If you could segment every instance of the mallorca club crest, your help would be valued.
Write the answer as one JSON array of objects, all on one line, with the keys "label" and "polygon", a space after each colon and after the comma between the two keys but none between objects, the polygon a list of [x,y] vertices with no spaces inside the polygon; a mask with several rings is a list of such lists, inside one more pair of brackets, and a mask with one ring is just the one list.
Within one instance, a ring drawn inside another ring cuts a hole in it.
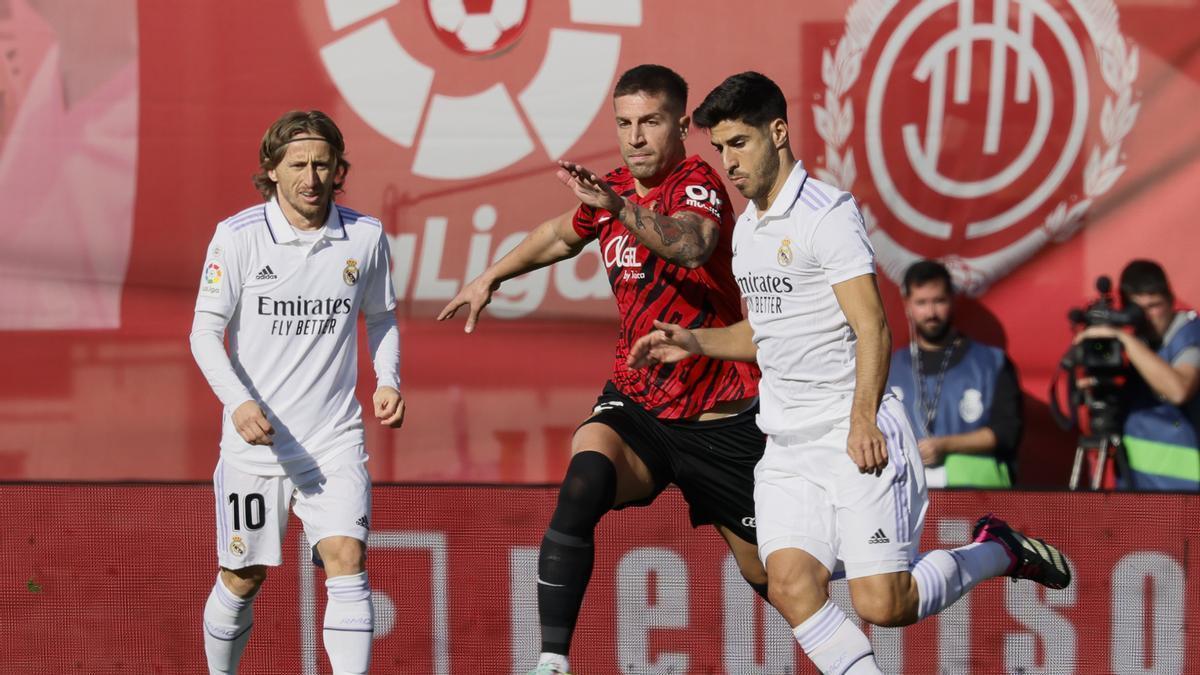
[{"label": "mallorca club crest", "polygon": [[816,133],[824,148],[813,167],[814,176],[856,194],[882,270],[898,283],[909,264],[921,258],[939,258],[948,266],[958,287],[975,296],[1024,262],[1050,241],[1065,242],[1082,226],[1087,210],[1113,186],[1125,170],[1122,146],[1141,108],[1132,91],[1139,71],[1139,52],[1120,33],[1118,12],[1113,0],[1070,0],[1053,4],[1040,0],[918,0],[855,0],[847,12],[845,33],[822,52],[821,77],[823,88],[812,108]]}]

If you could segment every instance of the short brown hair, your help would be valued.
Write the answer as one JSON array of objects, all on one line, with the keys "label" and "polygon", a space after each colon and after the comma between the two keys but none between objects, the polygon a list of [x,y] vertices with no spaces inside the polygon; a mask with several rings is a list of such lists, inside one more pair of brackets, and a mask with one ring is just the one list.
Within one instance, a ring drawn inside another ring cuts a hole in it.
[{"label": "short brown hair", "polygon": [[641,93],[649,96],[662,95],[669,107],[682,114],[686,114],[688,87],[687,83],[679,74],[667,67],[655,64],[643,64],[629,69],[620,76],[614,88],[613,98]]},{"label": "short brown hair", "polygon": [[271,125],[264,135],[259,150],[260,171],[253,176],[254,185],[266,201],[276,196],[276,184],[269,176],[269,172],[275,169],[286,154],[287,144],[300,135],[317,136],[326,141],[333,148],[336,165],[333,189],[335,194],[341,194],[350,164],[345,158],[345,146],[343,137],[339,129],[329,116],[318,110],[304,111],[290,111],[284,114]]}]

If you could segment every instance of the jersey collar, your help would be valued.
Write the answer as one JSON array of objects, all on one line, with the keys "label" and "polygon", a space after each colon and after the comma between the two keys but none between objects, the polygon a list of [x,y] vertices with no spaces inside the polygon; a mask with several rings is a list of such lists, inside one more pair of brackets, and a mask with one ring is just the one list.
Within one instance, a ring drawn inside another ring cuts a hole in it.
[{"label": "jersey collar", "polygon": [[[267,223],[274,241],[278,244],[291,243],[299,239],[295,231],[286,218],[276,198],[272,198],[266,205]],[[341,218],[340,212],[336,204],[331,202],[328,216],[324,224],[325,229],[323,239],[346,239],[346,235]]]}]

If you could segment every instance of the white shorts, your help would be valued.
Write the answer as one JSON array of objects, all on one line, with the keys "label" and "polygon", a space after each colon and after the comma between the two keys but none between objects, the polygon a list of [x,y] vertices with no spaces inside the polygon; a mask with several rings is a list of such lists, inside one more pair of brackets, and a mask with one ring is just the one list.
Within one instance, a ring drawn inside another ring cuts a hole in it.
[{"label": "white shorts", "polygon": [[228,569],[238,569],[254,565],[279,566],[282,562],[282,545],[286,532],[289,509],[293,509],[303,525],[308,540],[314,547],[314,562],[318,562],[315,546],[320,540],[332,536],[348,536],[365,542],[368,534],[371,505],[371,481],[365,464],[367,456],[360,450],[344,453],[344,458],[296,476],[261,476],[243,472],[223,461],[219,461],[213,476],[215,497],[217,547],[219,564]]},{"label": "white shorts", "polygon": [[759,555],[764,564],[771,553],[784,548],[798,548],[814,556],[833,573],[844,571],[847,579],[909,570],[916,554],[928,501],[923,469],[913,432],[901,404],[894,397],[886,396],[876,419],[887,443],[889,462],[881,476],[860,473],[847,452],[848,420],[810,439],[797,435],[770,436],[763,457],[755,469],[755,503]]}]

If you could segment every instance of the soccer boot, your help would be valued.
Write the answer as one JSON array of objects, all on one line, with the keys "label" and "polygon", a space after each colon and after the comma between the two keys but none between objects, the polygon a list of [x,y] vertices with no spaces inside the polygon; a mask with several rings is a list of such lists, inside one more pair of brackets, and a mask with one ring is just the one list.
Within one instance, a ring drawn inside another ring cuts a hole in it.
[{"label": "soccer boot", "polygon": [[1012,563],[1005,575],[1017,579],[1029,579],[1053,589],[1061,589],[1069,585],[1071,580],[1071,571],[1066,559],[1058,549],[1042,540],[1029,537],[1014,529],[992,514],[988,514],[977,521],[973,529],[972,537],[974,542],[994,541],[1002,545],[1009,554]]}]

